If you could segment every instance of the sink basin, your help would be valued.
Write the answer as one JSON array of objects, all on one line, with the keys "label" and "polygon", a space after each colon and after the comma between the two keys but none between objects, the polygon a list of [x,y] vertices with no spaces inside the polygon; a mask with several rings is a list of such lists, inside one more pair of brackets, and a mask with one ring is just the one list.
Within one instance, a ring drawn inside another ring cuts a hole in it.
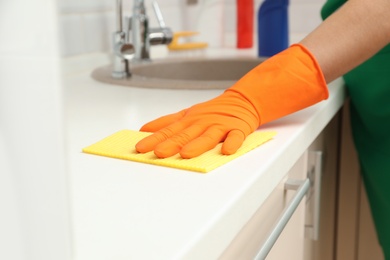
[{"label": "sink basin", "polygon": [[265,58],[201,58],[197,59],[184,58],[180,59],[174,59],[156,60],[140,64],[131,64],[130,69],[132,76],[125,79],[115,79],[111,77],[112,66],[101,67],[93,71],[92,77],[99,81],[112,84],[128,86],[153,88],[208,89],[225,89],[231,86],[244,75],[253,68],[265,60]]}]

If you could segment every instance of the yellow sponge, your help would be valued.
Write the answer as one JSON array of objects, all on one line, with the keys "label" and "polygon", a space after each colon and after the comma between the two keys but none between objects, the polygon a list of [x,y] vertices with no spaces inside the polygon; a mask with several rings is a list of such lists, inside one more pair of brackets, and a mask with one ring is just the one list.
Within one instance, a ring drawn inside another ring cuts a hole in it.
[{"label": "yellow sponge", "polygon": [[194,42],[184,43],[180,43],[180,38],[183,37],[187,37],[192,36],[198,34],[197,32],[186,31],[183,31],[179,32],[175,32],[171,43],[168,45],[168,49],[171,50],[182,50],[201,49],[205,48],[209,45],[207,43],[203,42]]},{"label": "yellow sponge", "polygon": [[222,155],[220,152],[221,144],[218,145],[213,149],[197,157],[190,159],[182,159],[179,154],[173,156],[168,158],[161,159],[155,156],[153,152],[142,154],[135,151],[135,144],[141,139],[151,134],[151,133],[128,130],[121,130],[109,136],[98,142],[87,147],[82,150],[85,153],[93,154],[115,158],[145,163],[176,168],[205,173],[210,171],[240,156],[253,149],[274,137],[277,133],[271,131],[265,132],[261,131],[255,132],[248,136],[244,143],[236,153],[232,155]]}]

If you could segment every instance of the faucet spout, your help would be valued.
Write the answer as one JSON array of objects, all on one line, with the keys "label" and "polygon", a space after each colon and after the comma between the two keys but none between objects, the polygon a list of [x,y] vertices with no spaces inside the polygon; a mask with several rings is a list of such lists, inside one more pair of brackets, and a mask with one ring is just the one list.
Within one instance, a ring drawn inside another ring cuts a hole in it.
[{"label": "faucet spout", "polygon": [[117,0],[116,3],[116,28],[117,32],[119,32],[123,31],[122,18],[123,17],[122,12],[122,0]]},{"label": "faucet spout", "polygon": [[135,0],[133,8],[133,13],[130,21],[131,25],[131,40],[134,46],[135,50],[135,58],[134,56],[135,61],[147,60],[150,59],[149,53],[150,45],[148,41],[149,30],[148,21],[148,16],[146,15],[146,11],[143,0]]},{"label": "faucet spout", "polygon": [[116,27],[116,31],[113,35],[114,56],[114,63],[112,77],[117,78],[122,78],[131,76],[129,66],[131,61],[136,63],[137,62],[150,61],[150,45],[167,44],[171,43],[173,36],[171,29],[165,26],[161,12],[156,1],[153,2],[153,6],[160,26],[159,28],[150,28],[144,0],[134,0],[134,3],[131,17],[128,24],[128,29],[123,30],[123,20],[122,9],[123,5],[122,0],[116,0],[116,12],[117,16]]}]

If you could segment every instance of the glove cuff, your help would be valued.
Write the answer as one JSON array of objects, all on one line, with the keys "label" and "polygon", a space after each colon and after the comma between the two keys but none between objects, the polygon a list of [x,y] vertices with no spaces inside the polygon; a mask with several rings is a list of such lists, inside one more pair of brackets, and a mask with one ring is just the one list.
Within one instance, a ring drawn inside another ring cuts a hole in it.
[{"label": "glove cuff", "polygon": [[230,88],[225,91],[233,91],[239,93],[251,103],[257,112],[260,119],[260,125],[292,113],[312,105],[328,98],[329,95],[327,85],[324,76],[318,63],[315,58],[307,48],[300,44],[295,44],[287,49],[277,54],[263,62],[245,75]]}]

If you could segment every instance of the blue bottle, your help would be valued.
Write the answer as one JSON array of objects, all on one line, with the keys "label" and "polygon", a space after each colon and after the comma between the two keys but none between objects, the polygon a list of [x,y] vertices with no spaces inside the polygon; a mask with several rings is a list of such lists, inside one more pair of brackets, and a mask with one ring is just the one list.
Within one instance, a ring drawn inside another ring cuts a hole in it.
[{"label": "blue bottle", "polygon": [[289,44],[288,19],[288,10],[289,0],[264,0],[260,7],[258,11],[257,17],[258,27],[258,57],[269,57],[274,55],[287,48]]}]

